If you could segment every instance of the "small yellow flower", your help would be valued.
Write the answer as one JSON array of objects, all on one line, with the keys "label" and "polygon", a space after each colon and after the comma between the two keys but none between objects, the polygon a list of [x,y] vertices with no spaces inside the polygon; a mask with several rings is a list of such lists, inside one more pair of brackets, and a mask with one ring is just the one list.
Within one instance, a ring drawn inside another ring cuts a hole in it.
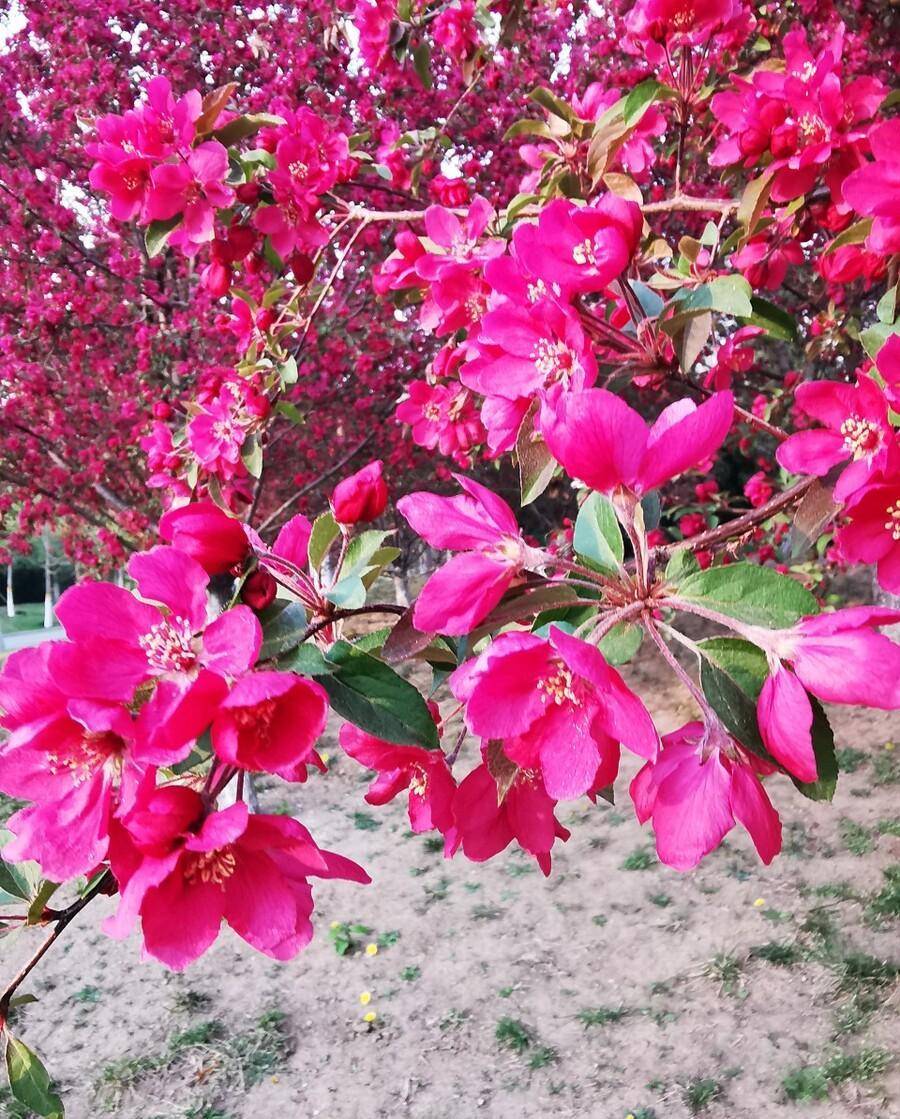
[{"label": "small yellow flower", "polygon": [[766,903],[764,898],[760,897],[753,901],[753,906],[758,909],[764,907]]},{"label": "small yellow flower", "polygon": [[321,761],[322,759],[323,764],[327,765],[330,759],[330,754],[326,752],[322,752],[320,755]]},{"label": "small yellow flower", "polygon": [[363,1016],[363,1020],[367,1023],[373,1023],[377,1018],[377,1013],[374,1011],[367,1011]]},{"label": "small yellow flower", "polygon": [[339,927],[340,922],[336,920],[335,920],[331,922],[330,927],[331,929],[335,929]]},{"label": "small yellow flower", "polygon": [[365,955],[371,957],[377,955],[378,951],[378,946],[376,942],[371,942],[366,945],[365,951]]},{"label": "small yellow flower", "polygon": [[894,750],[896,748],[894,743],[891,741],[884,743],[884,749],[890,751]]},{"label": "small yellow flower", "polygon": [[359,995],[359,999],[360,1003],[364,1006],[368,1005],[371,1000],[371,993],[368,991],[364,991]]}]

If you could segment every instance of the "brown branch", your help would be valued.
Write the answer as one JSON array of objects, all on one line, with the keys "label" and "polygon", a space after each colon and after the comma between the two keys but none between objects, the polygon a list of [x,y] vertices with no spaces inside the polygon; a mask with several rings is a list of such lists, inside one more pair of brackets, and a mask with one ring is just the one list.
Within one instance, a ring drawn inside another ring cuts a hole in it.
[{"label": "brown branch", "polygon": [[0,996],[0,1028],[4,1028],[8,1019],[10,1004],[15,992],[53,945],[65,929],[86,906],[113,881],[111,872],[107,870],[98,879],[92,888],[74,903],[54,916],[53,921],[55,927],[49,936],[9,983]]},{"label": "brown branch", "polygon": [[692,551],[712,547],[731,539],[744,534],[800,501],[818,479],[809,477],[789,488],[765,504],[711,530],[693,537],[654,549],[654,556],[658,559],[665,559],[675,552],[687,548]]}]

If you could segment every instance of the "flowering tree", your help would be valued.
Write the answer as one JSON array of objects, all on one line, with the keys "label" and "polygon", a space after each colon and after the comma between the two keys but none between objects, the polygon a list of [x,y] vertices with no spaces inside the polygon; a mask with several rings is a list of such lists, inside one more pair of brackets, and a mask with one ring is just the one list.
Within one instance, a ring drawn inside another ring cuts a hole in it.
[{"label": "flowering tree", "polygon": [[[250,812],[243,791],[253,772],[304,782],[330,709],[342,718],[341,747],[377,776],[365,799],[376,805],[407,794],[412,829],[440,833],[446,855],[485,861],[517,842],[549,875],[553,845],[570,835],[555,816],[560,800],[611,798],[623,747],[641,761],[629,793],[665,864],[688,871],[740,824],[766,864],[780,852],[782,828],[764,784],[790,780],[801,795],[827,802],[839,775],[825,703],[900,708],[900,647],[878,629],[900,617],[883,605],[824,610],[818,592],[826,565],[872,563],[886,592],[900,593],[900,333],[897,304],[900,221],[895,100],[866,47],[878,30],[864,12],[814,5],[809,36],[775,7],[764,18],[736,0],[646,0],[603,18],[534,4],[361,2],[335,24],[314,4],[285,29],[297,50],[310,20],[327,24],[326,49],[303,56],[320,83],[297,94],[296,74],[235,64],[234,80],[202,92],[188,83],[197,63],[178,52],[135,101],[97,118],[85,148],[91,190],[108,205],[117,246],[137,255],[152,284],[125,274],[65,278],[67,299],[117,313],[128,337],[86,362],[106,332],[85,333],[73,310],[49,359],[85,377],[76,411],[40,418],[49,373],[27,353],[50,343],[45,322],[7,346],[16,380],[3,405],[16,420],[4,479],[33,468],[37,493],[21,517],[69,517],[78,547],[114,555],[153,537],[128,560],[129,586],[87,580],[65,592],[57,611],[67,639],[11,655],[0,677],[0,789],[27,802],[11,819],[0,875],[3,935],[38,924],[52,931],[0,997],[12,1092],[41,1116],[63,1113],[43,1065],[6,1024],[24,980],[69,923],[99,894],[119,895],[105,931],[123,937],[140,924],[145,953],[178,970],[198,958],[227,925],[257,950],[285,961],[310,941],[313,877],[369,880],[361,866],[321,848],[299,821]],[[412,607],[370,600],[380,574],[401,556],[388,524],[389,480],[428,451],[453,461],[395,502],[404,531],[451,555],[428,579]],[[619,671],[647,641],[694,700],[698,717],[664,737]],[[132,6],[100,21],[111,43],[132,45],[138,20],[152,70],[159,11]],[[12,277],[27,275],[30,156],[16,168],[19,259],[4,262]],[[382,112],[388,97],[411,88],[434,117],[404,130]],[[81,421],[115,412],[135,425],[104,450]],[[226,35],[267,59],[264,39],[242,13]],[[125,492],[152,486],[165,510],[153,534],[150,508]],[[416,662],[431,668],[427,699],[397,668]],[[330,496],[309,519],[297,506],[326,481]],[[514,464],[523,521],[501,495]],[[384,627],[354,639],[353,618],[378,615]],[[354,455],[385,452],[332,486]],[[131,381],[117,369],[123,351],[138,361]],[[66,228],[96,213],[86,195]],[[76,883],[70,902],[52,906],[59,885]],[[35,295],[13,288],[35,318]],[[581,61],[603,58],[594,82]],[[21,127],[46,119],[36,104]]]}]

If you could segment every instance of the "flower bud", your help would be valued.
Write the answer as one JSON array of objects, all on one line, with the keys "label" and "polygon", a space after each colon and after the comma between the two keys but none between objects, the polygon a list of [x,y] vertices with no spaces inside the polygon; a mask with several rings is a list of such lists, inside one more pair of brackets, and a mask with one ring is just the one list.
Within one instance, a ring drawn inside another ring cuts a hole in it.
[{"label": "flower bud", "polygon": [[261,611],[275,600],[277,586],[274,579],[268,572],[261,569],[257,569],[247,577],[241,589],[241,600],[255,611]]},{"label": "flower bud", "polygon": [[210,574],[226,572],[242,561],[249,551],[249,544],[241,523],[210,501],[194,503],[166,512],[159,522],[159,536],[178,550],[186,553],[194,559]]},{"label": "flower bud", "polygon": [[387,488],[382,476],[382,461],[375,460],[337,485],[331,499],[332,510],[336,521],[344,526],[373,520],[382,514],[387,506],[388,498]]}]

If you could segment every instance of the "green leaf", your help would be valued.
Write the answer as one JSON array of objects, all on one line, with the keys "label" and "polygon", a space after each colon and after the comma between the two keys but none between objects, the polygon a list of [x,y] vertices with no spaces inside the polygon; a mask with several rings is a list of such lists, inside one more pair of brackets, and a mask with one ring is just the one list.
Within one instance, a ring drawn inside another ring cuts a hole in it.
[{"label": "green leaf", "polygon": [[263,454],[261,445],[256,437],[252,435],[247,438],[243,446],[241,453],[241,457],[248,472],[251,476],[258,479],[262,475],[263,459]]},{"label": "green leaf", "polygon": [[268,113],[253,113],[237,116],[221,127],[213,132],[213,137],[226,147],[230,146],[250,136],[254,135],[264,127],[277,127],[286,123],[284,118]]},{"label": "green leaf", "polygon": [[537,136],[548,139],[552,138],[552,132],[545,121],[535,119],[525,118],[513,123],[504,134],[503,140],[507,141],[523,135]]},{"label": "green leaf", "polygon": [[564,101],[545,87],[537,87],[528,94],[528,98],[538,104],[550,113],[572,125],[577,119],[571,107]]},{"label": "green leaf", "polygon": [[751,300],[752,313],[744,319],[749,324],[761,327],[771,336],[791,343],[797,340],[797,327],[795,319],[787,312],[770,301],[758,296],[753,296]]},{"label": "green leaf", "polygon": [[366,530],[353,538],[348,547],[341,570],[342,577],[353,575],[362,575],[369,567],[376,553],[380,550],[385,539],[393,533],[379,530]]},{"label": "green leaf", "polygon": [[171,218],[163,220],[152,221],[145,231],[145,245],[148,257],[152,258],[160,254],[166,246],[169,236],[180,223],[183,216],[179,213]]},{"label": "green leaf", "polygon": [[860,332],[859,340],[869,357],[875,361],[881,348],[891,335],[898,332],[897,326],[880,322]]},{"label": "green leaf", "polygon": [[279,401],[275,406],[276,412],[282,415],[295,425],[302,425],[305,421],[305,416],[295,404],[289,401]]},{"label": "green leaf", "polygon": [[620,570],[624,557],[624,542],[611,500],[600,494],[592,493],[583,504],[576,520],[573,543],[575,551],[593,567],[601,572],[614,574]]},{"label": "green leaf", "polygon": [[622,109],[622,113],[625,124],[630,127],[638,123],[649,107],[658,97],[665,87],[654,78],[647,78],[626,95]]},{"label": "green leaf", "polygon": [[770,568],[746,563],[738,563],[700,571],[684,580],[678,590],[678,598],[702,605],[749,624],[778,628],[788,628],[803,617],[818,613],[818,603],[812,594],[797,581]]},{"label": "green leaf", "polygon": [[748,184],[743,193],[739,204],[736,216],[737,221],[743,228],[742,241],[752,235],[768,202],[771,191],[774,175],[772,171],[767,170]]},{"label": "green leaf", "polygon": [[816,782],[804,783],[792,777],[792,781],[801,794],[812,800],[821,801],[831,801],[835,793],[839,769],[835,751],[834,735],[826,714],[818,700],[809,696],[813,712],[813,720],[811,735],[817,766],[818,778]]},{"label": "green leaf", "polygon": [[546,489],[557,468],[557,463],[541,434],[535,430],[534,422],[540,403],[535,401],[524,416],[517,435],[516,452],[520,480],[521,506],[529,505]]},{"label": "green leaf", "polygon": [[827,255],[846,245],[858,244],[865,241],[871,230],[874,218],[866,218],[852,224],[835,237],[823,250],[821,256]]},{"label": "green leaf", "polygon": [[[0,905],[14,904],[18,901],[30,901],[33,895],[33,886],[22,872],[21,865],[12,865],[0,860]],[[3,843],[11,836],[9,832],[0,833],[5,836]]]},{"label": "green leaf", "polygon": [[40,1060],[24,1043],[8,1034],[6,1049],[6,1063],[10,1086],[14,1098],[38,1115],[47,1119],[63,1119],[64,1113],[63,1105],[58,1095],[54,1092],[49,1074]]},{"label": "green leaf", "polygon": [[59,884],[49,880],[43,880],[29,907],[27,917],[27,924],[31,925],[39,923],[42,917],[48,901],[59,888]]},{"label": "green leaf", "polygon": [[684,289],[673,298],[680,313],[699,313],[710,310],[740,318],[750,318],[753,312],[751,300],[752,288],[743,276],[737,274],[718,277],[706,284],[701,285],[689,291]]},{"label": "green leaf", "polygon": [[293,355],[289,355],[287,359],[279,365],[278,372],[283,386],[291,385],[297,382],[298,378],[298,371],[296,359]]},{"label": "green leaf", "polygon": [[690,576],[698,573],[701,569],[696,558],[688,548],[680,548],[674,552],[665,569],[664,576],[666,582],[676,587],[683,581]]},{"label": "green leaf", "polygon": [[276,602],[265,609],[260,616],[263,633],[263,640],[259,656],[261,661],[286,652],[298,645],[307,627],[307,615],[302,605],[294,602],[288,603]]},{"label": "green leaf", "polygon": [[768,672],[768,662],[764,652],[751,643],[736,638],[713,638],[701,642],[700,684],[705,696],[729,732],[742,744],[768,761],[774,762],[765,747],[759,730],[756,711],[756,702]]},{"label": "green leaf", "polygon": [[343,609],[357,609],[363,606],[366,600],[366,586],[358,575],[352,574],[339,580],[325,595],[328,601]]},{"label": "green leaf", "polygon": [[413,63],[414,69],[425,89],[431,89],[433,85],[431,71],[431,51],[429,43],[423,40],[413,51]]},{"label": "green leaf", "polygon": [[598,647],[608,663],[614,666],[624,664],[631,660],[640,648],[644,632],[641,626],[628,623],[619,623],[600,640]]},{"label": "green leaf", "polygon": [[431,749],[439,749],[437,729],[423,698],[415,687],[406,681],[385,663],[343,641],[339,641],[328,652],[327,659],[334,666],[333,673],[320,678],[335,711],[352,724],[374,736],[399,745],[416,745]]},{"label": "green leaf", "polygon": [[283,671],[292,671],[304,676],[313,677],[330,674],[333,670],[333,666],[328,663],[320,649],[314,644],[308,642],[296,647],[278,660],[278,668]]},{"label": "green leaf", "polygon": [[900,282],[889,288],[880,299],[876,307],[876,315],[879,321],[889,325],[893,324],[897,316],[898,300],[898,294],[900,294]]},{"label": "green leaf", "polygon": [[331,545],[340,533],[340,529],[331,512],[326,511],[314,520],[311,532],[308,550],[310,568],[319,569]]}]

